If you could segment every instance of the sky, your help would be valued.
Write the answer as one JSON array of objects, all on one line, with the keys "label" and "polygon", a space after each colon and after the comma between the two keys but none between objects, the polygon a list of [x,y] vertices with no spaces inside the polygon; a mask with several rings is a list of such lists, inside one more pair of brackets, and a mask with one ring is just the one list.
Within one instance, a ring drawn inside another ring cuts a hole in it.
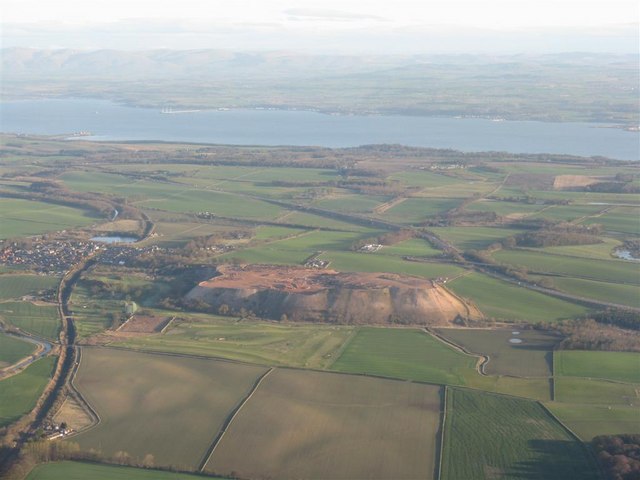
[{"label": "sky", "polygon": [[0,5],[1,42],[3,47],[148,49],[153,48],[191,49],[196,48],[217,48],[235,50],[289,50],[322,53],[472,53],[478,51],[501,53],[571,51],[591,51],[634,53],[638,51],[638,31],[640,8],[637,1],[618,0],[364,0],[17,0],[1,0]]}]

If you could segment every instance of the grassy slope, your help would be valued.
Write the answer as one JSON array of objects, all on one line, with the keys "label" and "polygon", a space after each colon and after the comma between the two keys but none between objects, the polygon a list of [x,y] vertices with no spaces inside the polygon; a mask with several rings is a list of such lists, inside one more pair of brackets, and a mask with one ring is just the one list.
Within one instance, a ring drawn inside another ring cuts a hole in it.
[{"label": "grassy slope", "polygon": [[452,388],[448,390],[447,409],[443,455],[442,480],[505,479],[520,479],[524,478],[554,480],[575,480],[598,479],[597,473],[583,446],[575,440],[537,403],[529,401]]}]

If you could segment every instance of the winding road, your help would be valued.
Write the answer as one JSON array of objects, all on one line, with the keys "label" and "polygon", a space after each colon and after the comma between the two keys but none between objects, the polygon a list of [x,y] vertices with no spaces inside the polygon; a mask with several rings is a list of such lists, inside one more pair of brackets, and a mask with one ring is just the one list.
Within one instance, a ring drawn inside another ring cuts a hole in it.
[{"label": "winding road", "polygon": [[36,350],[31,354],[15,363],[0,370],[0,380],[14,375],[20,372],[34,362],[47,355],[52,350],[53,346],[49,341],[43,339],[20,331],[14,332],[8,332],[0,329],[0,333],[3,333],[8,336],[36,345]]}]

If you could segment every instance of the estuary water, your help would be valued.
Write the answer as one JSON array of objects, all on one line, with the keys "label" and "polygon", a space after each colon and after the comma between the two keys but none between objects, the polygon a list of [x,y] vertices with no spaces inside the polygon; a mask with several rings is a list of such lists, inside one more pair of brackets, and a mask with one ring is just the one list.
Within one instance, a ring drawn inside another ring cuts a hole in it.
[{"label": "estuary water", "polygon": [[305,111],[275,110],[208,110],[163,114],[160,109],[130,107],[103,100],[87,99],[40,99],[4,102],[0,103],[0,131],[4,132],[54,135],[81,132],[92,132],[87,139],[110,141],[133,140],[153,140],[240,145],[308,145],[330,147],[350,147],[369,144],[401,144],[411,146],[454,149],[468,152],[477,151],[503,151],[513,153],[550,153],[586,156],[603,156],[624,160],[640,160],[640,133],[624,131],[607,125],[584,123],[549,123],[529,121],[494,121],[485,119],[428,117],[393,115],[378,116],[330,115]]}]

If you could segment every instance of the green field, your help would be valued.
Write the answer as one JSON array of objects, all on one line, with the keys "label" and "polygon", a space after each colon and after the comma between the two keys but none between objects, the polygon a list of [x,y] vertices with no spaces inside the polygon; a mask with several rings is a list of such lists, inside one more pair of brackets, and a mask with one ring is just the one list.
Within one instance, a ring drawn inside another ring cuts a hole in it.
[{"label": "green field", "polygon": [[397,479],[431,478],[436,460],[436,449],[441,407],[441,387],[361,377],[283,369],[276,369],[265,378],[249,401],[240,409],[205,469],[242,478],[266,478]]},{"label": "green field", "polygon": [[342,354],[331,368],[343,372],[360,373],[395,378],[442,384],[465,385],[484,390],[503,393],[544,400],[550,400],[550,387],[549,380],[545,378],[517,378],[506,375],[480,376],[474,368],[479,358],[456,351],[431,335],[416,329],[404,329],[363,327],[347,345]]},{"label": "green field", "polygon": [[493,227],[435,227],[429,229],[443,238],[449,241],[462,250],[479,249],[483,249],[494,243],[499,242],[504,239],[515,235],[523,231],[517,229]]},{"label": "green field", "polygon": [[354,332],[354,327],[305,324],[280,324],[276,322],[245,321],[239,322],[233,318],[203,315],[190,317],[183,322],[178,322],[165,333],[131,338],[116,343],[116,345],[134,349],[151,350],[219,357],[267,365],[283,365],[313,368],[324,368],[332,362],[344,343]]},{"label": "green field", "polygon": [[415,329],[361,328],[353,339],[349,342],[341,355],[331,368],[342,372],[363,373],[395,378],[408,379],[441,384],[466,384],[465,378],[475,373],[476,358],[457,352],[425,332]]},{"label": "green field", "polygon": [[533,217],[538,217],[552,220],[569,221],[597,214],[602,211],[605,207],[600,205],[563,205],[561,206],[552,206],[532,216]]},{"label": "green field", "polygon": [[623,233],[636,235],[640,235],[640,207],[617,207],[602,215],[594,218],[588,218],[582,223],[589,224],[600,224],[608,231],[616,233]]},{"label": "green field", "polygon": [[34,295],[43,290],[49,290],[57,288],[59,281],[57,277],[34,275],[10,274],[0,275],[0,300],[18,299],[27,295]]},{"label": "green field", "polygon": [[[440,334],[471,352],[489,356],[489,362],[485,365],[484,372],[490,375],[507,375],[527,377],[540,376],[552,376],[552,353],[554,345],[560,341],[559,337],[543,332],[535,330],[501,329],[481,330],[454,329],[438,329]],[[510,339],[522,340],[520,344],[509,343]],[[512,334],[515,330],[518,334]]]},{"label": "green field", "polygon": [[624,433],[640,433],[640,413],[637,406],[632,407],[620,405],[592,405],[551,402],[547,405],[555,415],[584,441],[589,441],[597,435],[614,435]]},{"label": "green field", "polygon": [[0,198],[0,223],[2,227],[0,231],[0,240],[13,237],[29,236],[79,227],[88,225],[97,221],[96,217],[80,209],[54,204],[28,200],[8,198]]},{"label": "green field", "polygon": [[536,251],[520,249],[516,250],[503,250],[495,253],[494,258],[500,262],[523,267],[534,273],[552,273],[610,282],[640,285],[640,272],[635,264],[621,260],[601,260],[548,254]]},{"label": "green field", "polygon": [[373,196],[357,194],[344,194],[333,198],[323,199],[314,203],[313,205],[319,208],[340,212],[355,213],[372,213],[376,207],[390,200],[390,197],[380,196]]},{"label": "green field", "polygon": [[513,217],[527,216],[531,215],[545,207],[543,205],[529,204],[517,202],[511,202],[497,201],[485,201],[475,202],[467,206],[464,210],[483,212],[494,212],[500,216],[515,216]]},{"label": "green field", "polygon": [[384,248],[376,253],[346,252],[326,252],[319,257],[320,259],[330,261],[329,268],[340,271],[353,272],[379,272],[403,274],[419,276],[427,278],[448,277],[453,277],[465,271],[457,266],[445,263],[426,263],[405,261],[397,256],[389,255],[384,255]]},{"label": "green field", "polygon": [[613,258],[612,253],[615,248],[621,245],[621,242],[615,239],[607,237],[601,237],[602,243],[591,244],[587,245],[574,245],[550,247],[545,247],[534,250],[548,253],[552,253],[561,255],[572,256],[583,258],[593,258],[606,260],[610,260]]},{"label": "green field", "polygon": [[573,350],[561,350],[554,353],[555,375],[608,379],[640,384],[640,353],[628,352],[579,351]]},{"label": "green field", "polygon": [[205,187],[200,188],[172,183],[153,182],[146,180],[135,181],[131,178],[121,175],[90,172],[68,172],[61,176],[65,183],[74,190],[112,193],[128,197],[139,206],[175,212],[193,212],[208,211],[223,216],[266,219],[275,217],[281,209],[268,203],[234,195],[213,191]]},{"label": "green field", "polygon": [[60,322],[58,314],[57,307],[50,305],[36,305],[30,302],[0,302],[0,318],[8,322],[24,331],[53,340],[57,338],[60,328]]},{"label": "green field", "polygon": [[49,356],[37,361],[32,364],[22,372],[0,381],[0,427],[10,424],[17,420],[23,415],[29,412],[35,405],[37,400],[52,374],[54,367],[56,358]]},{"label": "green field", "polygon": [[442,480],[479,480],[500,478],[509,479],[582,480],[599,478],[596,468],[585,447],[571,436],[536,402],[453,388],[449,388],[447,396],[447,415],[445,423],[442,469]]},{"label": "green field", "polygon": [[0,333],[0,369],[9,366],[30,355],[35,349],[35,345],[6,334],[1,332]]},{"label": "green field", "polygon": [[409,198],[379,215],[380,217],[392,222],[410,224],[417,224],[425,221],[427,218],[457,207],[461,203],[461,199],[443,198]]},{"label": "green field", "polygon": [[[617,304],[636,308],[640,308],[640,290],[638,286],[634,285],[623,285],[618,283],[602,282],[574,278],[552,277],[543,277],[551,280],[552,285],[558,290],[575,295],[598,300],[604,302]],[[532,278],[544,278],[541,276],[532,276]]]},{"label": "green field", "polygon": [[555,400],[566,403],[583,404],[618,405],[635,406],[638,410],[638,415],[640,415],[640,384],[623,383],[606,380],[585,378],[560,376],[555,378]]},{"label": "green field", "polygon": [[385,246],[377,253],[384,255],[407,256],[428,256],[426,257],[439,255],[443,252],[434,248],[425,240],[417,238],[413,238],[393,245]]},{"label": "green field", "polygon": [[101,418],[99,425],[73,438],[84,449],[95,448],[109,458],[119,451],[127,452],[134,460],[141,462],[148,453],[154,456],[156,465],[194,469],[199,463],[224,420],[262,372],[263,368],[203,359],[138,353],[105,348],[84,348],[75,384]]},{"label": "green field", "polygon": [[[179,473],[111,465],[105,465],[67,461],[39,464],[29,473],[26,480],[130,480],[195,480],[202,479],[202,476]],[[223,478],[221,477],[207,477],[210,478]]]},{"label": "green field", "polygon": [[588,310],[584,307],[517,286],[475,272],[450,282],[447,286],[457,294],[473,301],[486,316],[508,321],[517,321],[546,322],[570,318],[585,314]]}]

